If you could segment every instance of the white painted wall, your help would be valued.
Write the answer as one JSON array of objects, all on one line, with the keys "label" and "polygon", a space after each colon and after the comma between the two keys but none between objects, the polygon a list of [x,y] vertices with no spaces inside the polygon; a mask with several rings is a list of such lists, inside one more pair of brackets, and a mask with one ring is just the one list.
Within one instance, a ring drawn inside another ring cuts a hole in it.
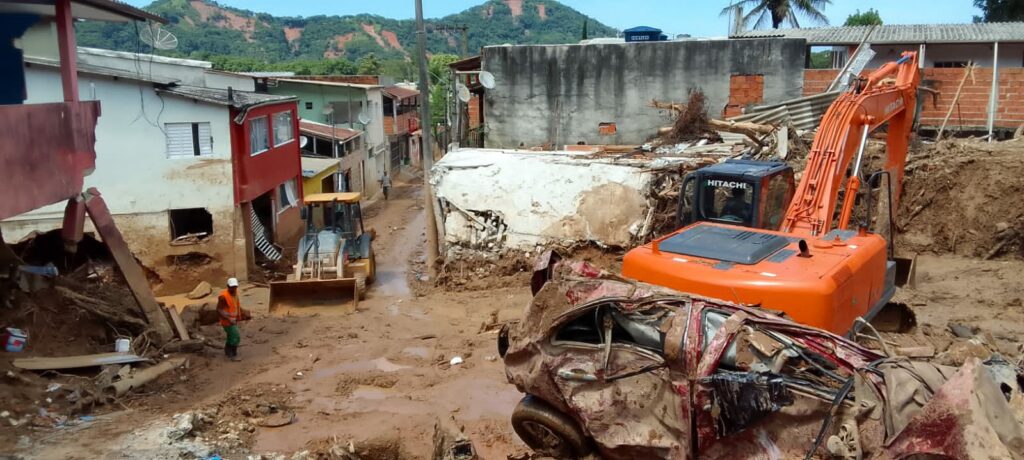
[{"label": "white painted wall", "polygon": [[248,91],[255,91],[255,80],[251,77],[243,75],[225,72],[206,70],[205,75],[205,86],[211,88],[227,89],[229,86],[235,90]]},{"label": "white painted wall", "polygon": [[[539,246],[559,245],[566,246],[581,242],[592,242],[602,245],[626,247],[640,230],[649,208],[645,193],[653,176],[644,170],[652,166],[652,161],[600,159],[584,159],[585,154],[568,152],[543,152],[485,149],[458,149],[446,154],[432,169],[430,182],[436,199],[454,205],[442,210],[445,241],[450,245],[489,250],[502,247],[529,252]],[[465,213],[479,218],[485,211],[497,215],[507,228],[499,239],[487,240],[494,233]],[[656,160],[686,163],[693,159],[677,158]]]},{"label": "white painted wall", "polygon": [[[234,209],[231,159],[230,116],[226,107],[155,93],[152,84],[130,80],[79,74],[80,98],[101,101],[101,113],[96,130],[96,170],[84,180],[87,187],[95,187],[101,192],[132,250],[147,265],[159,264],[166,255],[195,251],[211,253],[232,254]],[[162,128],[166,122],[210,122],[213,141],[213,154],[209,156],[168,159],[166,153],[166,138]],[[167,209],[205,207],[214,217],[214,239],[200,246],[169,246],[170,232]],[[16,241],[33,230],[44,231],[60,227],[64,204],[55,204],[12,218],[2,223],[5,240]],[[26,69],[28,96],[26,103],[58,102],[63,98],[58,70],[36,66]]]},{"label": "white painted wall", "polygon": [[[972,61],[982,67],[993,67],[993,44],[989,43],[979,44],[931,44],[926,46],[924,61],[924,67],[933,67],[936,61]],[[875,68],[898,59],[900,54],[905,51],[919,51],[919,44],[911,45],[875,45],[871,48],[876,52],[876,56],[870,61],[868,68]],[[1000,44],[999,51],[999,68],[1024,67],[1024,44],[1018,43],[1008,44]]]}]

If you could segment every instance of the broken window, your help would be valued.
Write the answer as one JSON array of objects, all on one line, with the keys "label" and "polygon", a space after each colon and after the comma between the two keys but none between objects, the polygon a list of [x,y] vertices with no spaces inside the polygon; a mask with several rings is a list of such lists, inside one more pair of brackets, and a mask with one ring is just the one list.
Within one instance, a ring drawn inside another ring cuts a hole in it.
[{"label": "broken window", "polygon": [[290,179],[279,185],[278,194],[279,212],[285,209],[297,205],[297,196],[295,179]]},{"label": "broken window", "polygon": [[212,155],[212,142],[211,127],[209,122],[198,122],[194,123],[165,123],[165,130],[168,158],[180,158],[207,155]]},{"label": "broken window", "polygon": [[555,336],[555,340],[559,342],[573,342],[598,345],[603,343],[601,335],[600,323],[598,319],[599,309],[595,308],[570,321],[561,327]]},{"label": "broken window", "polygon": [[250,154],[254,156],[269,150],[268,117],[263,117],[255,118],[250,121]]},{"label": "broken window", "polygon": [[168,211],[169,220],[172,244],[192,244],[200,242],[204,240],[213,234],[213,221],[212,216],[205,208],[189,208],[185,209],[173,209]]},{"label": "broken window", "polygon": [[291,111],[285,111],[274,114],[273,119],[273,124],[274,146],[276,147],[291,141],[294,139],[294,131],[293,120]]}]

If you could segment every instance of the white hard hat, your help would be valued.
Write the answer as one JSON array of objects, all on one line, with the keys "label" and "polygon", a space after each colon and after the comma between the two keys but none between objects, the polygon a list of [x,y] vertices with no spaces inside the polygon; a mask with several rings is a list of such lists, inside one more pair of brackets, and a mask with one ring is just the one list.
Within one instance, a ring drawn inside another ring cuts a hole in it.
[{"label": "white hard hat", "polygon": [[239,281],[235,278],[232,277],[227,280],[227,286],[230,287],[235,287],[239,286]]}]

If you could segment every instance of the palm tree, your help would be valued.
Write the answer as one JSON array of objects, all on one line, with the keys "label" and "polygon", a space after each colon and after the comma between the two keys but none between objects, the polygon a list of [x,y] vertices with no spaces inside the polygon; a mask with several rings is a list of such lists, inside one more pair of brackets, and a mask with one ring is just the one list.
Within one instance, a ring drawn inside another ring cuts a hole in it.
[{"label": "palm tree", "polygon": [[814,23],[828,24],[827,17],[820,11],[830,4],[832,0],[739,0],[722,10],[721,14],[725,16],[730,14],[738,7],[752,7],[742,19],[745,26],[753,25],[754,28],[764,28],[770,21],[772,28],[777,29],[785,22],[795,28],[800,28],[797,12],[809,19]]}]

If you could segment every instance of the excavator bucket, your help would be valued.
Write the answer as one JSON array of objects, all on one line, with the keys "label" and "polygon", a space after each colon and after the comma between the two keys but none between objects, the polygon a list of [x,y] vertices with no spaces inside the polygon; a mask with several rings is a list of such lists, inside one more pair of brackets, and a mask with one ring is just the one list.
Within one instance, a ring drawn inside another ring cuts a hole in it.
[{"label": "excavator bucket", "polygon": [[356,278],[339,278],[337,279],[307,279],[296,281],[279,281],[270,283],[269,309],[271,313],[286,311],[295,308],[314,306],[337,306],[346,305],[351,301],[356,307],[361,296],[360,287]]},{"label": "excavator bucket", "polygon": [[908,304],[901,302],[888,302],[870,321],[871,325],[881,332],[904,333],[912,331],[917,325],[917,321],[915,313]]},{"label": "excavator bucket", "polygon": [[896,265],[895,283],[897,287],[907,287],[913,290],[916,286],[916,273],[917,253],[908,258],[895,257],[894,261]]},{"label": "excavator bucket", "polygon": [[[906,333],[914,329],[917,325],[916,314],[908,304],[901,302],[894,302],[890,301],[869,321],[878,331],[885,332]],[[895,283],[897,287],[914,289],[915,285],[917,255],[915,254],[908,258],[894,257],[895,266]]]}]

